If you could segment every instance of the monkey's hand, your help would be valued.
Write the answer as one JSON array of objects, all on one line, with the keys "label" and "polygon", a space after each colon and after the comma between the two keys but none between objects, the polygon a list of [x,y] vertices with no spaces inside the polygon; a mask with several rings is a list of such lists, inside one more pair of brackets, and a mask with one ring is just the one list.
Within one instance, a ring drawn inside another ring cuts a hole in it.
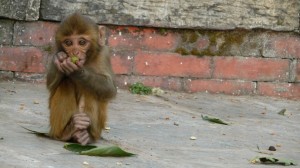
[{"label": "monkey's hand", "polygon": [[81,143],[79,144],[85,145],[90,142],[91,142],[91,139],[88,131],[87,130],[91,123],[91,121],[87,114],[85,113],[77,113],[72,116],[73,129],[74,131],[72,135],[72,139],[76,142]]},{"label": "monkey's hand", "polygon": [[72,136],[73,140],[76,142],[80,143],[81,145],[85,145],[91,142],[92,142],[89,134],[87,130],[78,130],[80,131],[76,131]]},{"label": "monkey's hand", "polygon": [[85,59],[81,59],[79,56],[79,60],[74,63],[75,62],[73,62],[71,57],[67,57],[64,61],[60,63],[60,66],[62,70],[62,72],[66,74],[67,75],[69,75],[74,72],[77,71],[81,70],[83,67],[83,65],[85,61]]},{"label": "monkey's hand", "polygon": [[74,114],[70,120],[70,121],[65,128],[60,139],[64,141],[69,141],[67,140],[74,139],[77,143],[79,138],[80,139],[83,133],[79,133],[83,131],[87,131],[87,130],[90,125],[91,121],[87,114],[85,113],[78,113]]},{"label": "monkey's hand", "polygon": [[64,71],[62,67],[62,63],[66,60],[68,56],[67,55],[65,52],[58,52],[54,58],[54,63],[59,71],[64,73]]},{"label": "monkey's hand", "polygon": [[89,117],[86,113],[77,113],[72,116],[72,120],[73,126],[75,131],[80,130],[85,130],[90,126],[91,122],[90,118]]}]

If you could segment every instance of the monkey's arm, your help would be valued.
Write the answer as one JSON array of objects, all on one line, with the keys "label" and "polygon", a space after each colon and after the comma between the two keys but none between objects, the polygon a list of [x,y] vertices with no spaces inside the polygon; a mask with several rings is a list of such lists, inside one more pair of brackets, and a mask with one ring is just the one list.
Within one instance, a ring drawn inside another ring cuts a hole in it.
[{"label": "monkey's arm", "polygon": [[100,98],[104,99],[108,99],[108,100],[116,96],[117,90],[114,81],[114,75],[111,64],[110,57],[110,51],[108,47],[106,46],[102,46],[101,51],[97,58],[94,58],[92,63],[88,63],[88,65],[83,67],[81,70],[73,72],[71,75],[71,79],[72,78],[80,83],[86,88],[97,94]]},{"label": "monkey's arm", "polygon": [[107,73],[102,73],[104,74],[97,73],[91,68],[83,68],[82,70],[74,72],[71,76],[71,78],[75,80],[81,84],[86,88],[97,94],[100,98],[106,99],[110,99],[114,97],[116,94],[117,90],[116,88],[111,74]]},{"label": "monkey's arm", "polygon": [[61,81],[64,78],[64,74],[58,70],[54,63],[51,63],[48,71],[46,81],[47,79],[46,84],[48,89],[52,94],[53,92],[58,86]]}]

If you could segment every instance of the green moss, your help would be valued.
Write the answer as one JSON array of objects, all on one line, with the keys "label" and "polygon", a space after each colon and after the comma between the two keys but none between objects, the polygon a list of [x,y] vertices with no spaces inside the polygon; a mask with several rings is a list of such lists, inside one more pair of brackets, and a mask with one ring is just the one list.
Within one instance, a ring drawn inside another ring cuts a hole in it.
[{"label": "green moss", "polygon": [[201,56],[201,53],[197,48],[193,48],[191,51],[191,53],[192,55]]},{"label": "green moss", "polygon": [[[183,55],[187,55],[191,54],[197,56],[210,56],[227,55],[231,55],[232,49],[232,47],[235,47],[240,48],[241,46],[244,42],[244,38],[248,36],[249,36],[249,31],[245,30],[234,30],[226,31],[206,30],[185,30],[180,32],[182,41],[178,44],[178,48],[175,51],[175,52]],[[209,42],[209,45],[204,49],[198,49],[197,43],[198,39],[203,37],[208,38]],[[254,49],[257,46],[253,45]]]},{"label": "green moss", "polygon": [[160,28],[158,32],[158,34],[163,35],[161,36],[165,36],[169,33],[168,32],[166,29],[162,28]]},{"label": "green moss", "polygon": [[187,42],[189,37],[188,38],[188,33],[184,32],[181,36],[182,40],[182,42],[185,42],[183,43]]},{"label": "green moss", "polygon": [[188,55],[191,53],[185,48],[181,47],[179,48],[178,48],[174,51],[177,53],[178,53],[182,55]]},{"label": "green moss", "polygon": [[198,40],[199,36],[198,32],[197,31],[193,31],[187,30],[183,32],[181,38],[182,36],[182,42],[187,43],[194,43]]},{"label": "green moss", "polygon": [[54,52],[52,51],[54,51],[52,46],[50,44],[43,47],[44,52],[45,51],[49,53],[50,54]]},{"label": "green moss", "polygon": [[197,32],[195,31],[191,33],[189,37],[189,41],[190,43],[194,43],[198,40],[199,36]]},{"label": "green moss", "polygon": [[208,36],[210,42],[210,46],[213,46],[217,48],[216,52],[212,55],[225,55],[229,54],[230,50],[233,45],[238,45],[238,46],[242,44],[245,36],[246,36],[248,32],[244,30],[235,30],[231,31],[207,31],[200,33],[205,35]]},{"label": "green moss", "polygon": [[216,54],[212,52],[209,48],[206,49],[202,51],[198,53],[200,54],[196,54],[196,56],[201,56],[199,57],[204,56],[216,56]]}]

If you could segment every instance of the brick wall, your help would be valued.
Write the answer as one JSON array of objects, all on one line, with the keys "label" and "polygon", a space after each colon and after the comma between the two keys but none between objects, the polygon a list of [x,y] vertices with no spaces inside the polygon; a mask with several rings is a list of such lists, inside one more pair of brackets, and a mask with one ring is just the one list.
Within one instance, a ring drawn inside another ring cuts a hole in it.
[{"label": "brick wall", "polygon": [[[272,96],[296,99],[300,99],[300,39],[299,34],[261,30],[235,30],[225,31],[170,29],[117,26],[107,26],[106,41],[112,50],[112,60],[113,68],[117,76],[117,83],[120,88],[127,88],[131,83],[140,82],[148,85],[170,90],[190,92],[201,92],[220,93],[236,95],[257,95]],[[44,81],[47,63],[55,51],[53,35],[59,23],[39,21],[33,22],[13,21],[1,19],[0,27],[0,46],[0,79],[14,79],[30,81]],[[6,34],[1,33],[5,27]]]}]

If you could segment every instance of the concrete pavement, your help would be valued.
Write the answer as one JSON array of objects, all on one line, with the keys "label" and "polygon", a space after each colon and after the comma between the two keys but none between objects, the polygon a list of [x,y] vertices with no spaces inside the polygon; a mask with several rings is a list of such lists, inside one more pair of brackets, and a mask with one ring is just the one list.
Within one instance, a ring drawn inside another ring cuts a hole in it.
[{"label": "concrete pavement", "polygon": [[[209,167],[269,167],[271,166],[249,164],[249,160],[257,156],[268,156],[292,159],[299,162],[300,158],[300,102],[296,101],[274,98],[254,96],[237,96],[215,95],[203,93],[192,94],[168,92],[160,96],[144,96],[134,95],[124,90],[119,90],[117,97],[109,106],[109,115],[108,126],[110,130],[104,131],[102,139],[96,145],[116,144],[130,152],[136,153],[137,156],[121,158],[80,156],[63,149],[64,142],[57,141],[34,135],[23,129],[19,125],[32,126],[48,125],[48,112],[47,105],[48,93],[44,84],[37,84],[17,82],[0,82],[0,167],[7,168],[13,167],[22,168],[91,168],[106,167],[119,168],[128,167],[147,168],[176,167],[180,168]],[[228,126],[210,123],[201,119],[201,115],[207,115],[219,118],[230,123]],[[286,109],[287,116],[278,115],[278,111]],[[267,150],[271,145],[276,147],[277,151],[272,152]],[[258,152],[257,146],[264,152],[272,153],[273,155],[263,154]],[[191,136],[195,136],[197,140],[190,140]]]}]

